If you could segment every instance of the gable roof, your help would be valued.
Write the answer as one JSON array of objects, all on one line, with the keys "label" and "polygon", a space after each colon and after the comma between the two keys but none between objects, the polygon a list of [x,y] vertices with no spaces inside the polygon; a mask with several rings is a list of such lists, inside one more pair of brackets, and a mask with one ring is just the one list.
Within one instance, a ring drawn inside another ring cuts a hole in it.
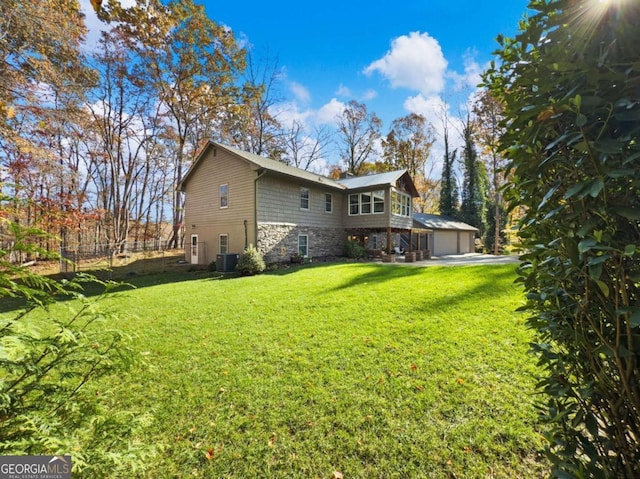
[{"label": "gable roof", "polygon": [[345,186],[349,189],[370,188],[388,186],[398,186],[398,182],[402,179],[404,182],[404,186],[413,197],[418,197],[419,195],[411,178],[406,169],[381,173],[343,179],[338,180],[339,183]]},{"label": "gable roof", "polygon": [[467,231],[478,231],[478,229],[461,221],[445,216],[431,214],[413,213],[413,220],[423,226],[431,229]]},{"label": "gable roof", "polygon": [[250,163],[254,169],[267,171],[273,173],[286,176],[331,188],[342,190],[377,187],[397,186],[400,181],[413,197],[420,196],[407,170],[402,170],[336,180],[271,159],[233,147],[225,145],[209,140],[199,151],[193,163],[178,185],[179,189],[183,192],[186,184],[197,168],[200,161],[206,156],[210,149],[215,148],[226,151]]},{"label": "gable roof", "polygon": [[263,170],[278,174],[287,176],[328,187],[343,190],[347,189],[343,185],[327,177],[285,164],[285,163],[247,152],[237,148],[228,146],[209,140],[200,150],[190,168],[179,183],[179,190],[184,191],[185,186],[200,162],[207,154],[210,149],[215,148],[226,151],[250,163],[255,170]]}]

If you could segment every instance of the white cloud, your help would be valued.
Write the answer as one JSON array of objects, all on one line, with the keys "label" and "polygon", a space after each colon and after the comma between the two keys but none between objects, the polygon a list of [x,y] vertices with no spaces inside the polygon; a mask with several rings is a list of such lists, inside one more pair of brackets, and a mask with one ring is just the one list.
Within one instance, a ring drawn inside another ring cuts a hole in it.
[{"label": "white cloud", "polygon": [[295,98],[303,103],[307,103],[311,100],[311,96],[307,88],[300,84],[296,82],[292,81],[290,84],[290,89]]},{"label": "white cloud", "polygon": [[341,83],[335,93],[338,96],[351,98],[352,97],[352,93],[350,89]]},{"label": "white cloud", "polygon": [[336,125],[338,121],[338,117],[343,114],[345,107],[346,109],[346,104],[340,101],[333,97],[329,102],[324,105],[317,111],[315,115],[315,119],[319,124],[323,124]]},{"label": "white cloud", "polygon": [[445,85],[445,73],[448,65],[438,41],[426,33],[412,32],[407,36],[401,36],[393,40],[391,44],[391,50],[387,52],[385,56],[371,63],[363,72],[368,75],[377,72],[389,80],[393,88],[404,87],[418,91],[426,96],[436,94],[442,91]]},{"label": "white cloud", "polygon": [[377,97],[378,95],[377,91],[373,90],[374,89],[369,89],[363,93],[362,97],[361,97],[363,101],[368,101],[373,99]]},{"label": "white cloud", "polygon": [[450,106],[442,97],[435,95],[426,97],[421,94],[412,97],[408,97],[403,104],[404,108],[410,112],[422,115],[433,126],[436,136],[436,141],[432,147],[427,165],[427,174],[433,179],[440,179],[443,159],[444,155],[444,122],[446,117],[448,124],[448,137],[450,152],[455,149],[459,149],[458,156],[459,159],[464,144],[461,134],[463,127],[463,122],[460,116],[462,112],[452,113]]},{"label": "white cloud", "polygon": [[489,64],[481,65],[474,59],[475,53],[473,52],[467,52],[464,56],[464,73],[460,73],[453,71],[449,72],[447,76],[452,79],[454,83],[453,87],[455,91],[460,91],[470,87],[475,90],[482,79],[481,75],[488,66]]},{"label": "white cloud", "polygon": [[270,111],[285,128],[291,128],[295,122],[299,123],[304,125],[313,114],[312,110],[300,110],[297,103],[293,102],[282,102],[284,103],[279,103],[270,108]]}]

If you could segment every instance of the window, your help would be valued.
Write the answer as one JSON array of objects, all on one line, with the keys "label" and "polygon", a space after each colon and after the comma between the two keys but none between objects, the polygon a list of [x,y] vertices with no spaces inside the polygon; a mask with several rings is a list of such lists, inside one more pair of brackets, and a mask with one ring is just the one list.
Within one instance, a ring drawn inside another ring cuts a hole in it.
[{"label": "window", "polygon": [[332,194],[327,194],[329,193],[325,194],[325,212],[330,213],[332,213],[333,209]]},{"label": "window", "polygon": [[310,209],[309,208],[309,189],[307,188],[300,188],[300,208],[306,210]]},{"label": "window", "polygon": [[384,213],[385,191],[383,190],[373,191],[373,206],[374,204],[373,211],[375,213]]},{"label": "window", "polygon": [[402,215],[408,217],[411,215],[411,198],[408,196],[403,195],[402,198]]},{"label": "window", "polygon": [[360,198],[360,208],[361,214],[370,214],[371,212],[371,193],[366,192],[368,193],[361,193]]},{"label": "window", "polygon": [[385,210],[385,190],[378,190],[371,192],[365,192],[358,194],[349,194],[349,215],[382,214]]},{"label": "window", "polygon": [[219,237],[219,252],[220,254],[224,254],[228,253],[228,234],[220,234]]},{"label": "window", "polygon": [[228,184],[224,184],[219,186],[219,194],[220,208],[227,208],[228,206]]},{"label": "window", "polygon": [[308,255],[308,235],[299,235],[298,238],[298,253],[300,256],[307,257]]},{"label": "window", "polygon": [[411,216],[411,197],[403,193],[392,191],[392,213],[395,215],[409,217]]},{"label": "window", "polygon": [[359,195],[357,194],[350,194],[349,197],[349,215],[358,215],[359,213]]}]

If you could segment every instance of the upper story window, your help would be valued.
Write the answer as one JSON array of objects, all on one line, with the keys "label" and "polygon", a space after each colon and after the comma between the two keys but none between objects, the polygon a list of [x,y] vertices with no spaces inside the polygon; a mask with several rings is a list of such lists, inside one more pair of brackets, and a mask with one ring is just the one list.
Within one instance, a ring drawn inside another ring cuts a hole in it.
[{"label": "upper story window", "polygon": [[384,213],[385,194],[384,190],[373,191],[373,213]]},{"label": "upper story window", "polygon": [[411,216],[411,198],[410,196],[398,191],[392,191],[392,213],[395,215],[409,217]]},{"label": "upper story window", "polygon": [[360,196],[360,203],[361,209],[360,207],[361,214],[370,214],[371,212],[371,208],[372,206],[371,201],[372,196],[371,193],[367,192],[368,193],[361,193]]},{"label": "upper story window", "polygon": [[308,210],[309,208],[309,199],[310,195],[309,190],[308,188],[300,188],[300,209]]},{"label": "upper story window", "polygon": [[349,197],[349,215],[358,215],[360,211],[359,206],[359,194],[350,194]]},{"label": "upper story window", "polygon": [[334,212],[333,211],[333,198],[332,194],[326,193],[325,196],[325,212],[330,213]]},{"label": "upper story window", "polygon": [[220,208],[227,208],[228,206],[228,184],[224,184],[219,186],[219,196]]},{"label": "upper story window", "polygon": [[349,195],[349,215],[358,215],[379,214],[384,213],[385,209],[384,203],[385,203],[385,190],[378,190],[371,192],[364,192]]}]

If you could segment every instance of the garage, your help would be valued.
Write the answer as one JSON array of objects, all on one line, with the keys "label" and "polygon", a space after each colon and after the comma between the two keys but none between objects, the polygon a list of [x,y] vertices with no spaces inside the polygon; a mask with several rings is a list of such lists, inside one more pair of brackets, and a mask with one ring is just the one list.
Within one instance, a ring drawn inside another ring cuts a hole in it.
[{"label": "garage", "polygon": [[432,255],[437,256],[463,254],[475,252],[475,239],[478,229],[463,222],[448,217],[437,215],[418,213],[413,214],[414,227],[430,229],[434,232],[431,243]]}]

